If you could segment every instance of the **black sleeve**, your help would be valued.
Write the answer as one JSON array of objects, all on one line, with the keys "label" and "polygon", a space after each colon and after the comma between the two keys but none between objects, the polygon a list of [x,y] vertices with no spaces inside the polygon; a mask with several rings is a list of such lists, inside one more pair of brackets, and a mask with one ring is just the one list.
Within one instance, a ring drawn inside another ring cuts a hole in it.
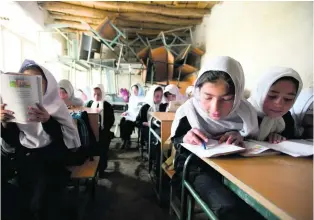
[{"label": "black sleeve", "polygon": [[160,104],[159,108],[159,112],[166,112],[167,106],[168,108],[168,103],[164,103]]},{"label": "black sleeve", "polygon": [[283,117],[283,118],[285,122],[285,127],[284,131],[280,134],[283,136],[288,139],[294,139],[295,137],[295,132],[294,134],[295,129],[295,125],[294,120],[290,112],[288,111]]},{"label": "black sleeve", "polygon": [[103,111],[104,121],[103,119],[104,124],[103,126],[105,131],[110,131],[110,130],[114,123],[115,119],[113,107],[112,108],[111,104],[105,101],[104,100],[103,109],[104,113]]},{"label": "black sleeve", "polygon": [[146,122],[148,121],[147,117],[147,113],[149,109],[150,105],[146,104],[142,106],[136,119],[136,123],[139,127],[140,126],[144,123],[142,122]]},{"label": "black sleeve", "polygon": [[19,139],[20,130],[19,129],[16,124],[17,123],[7,123],[7,125],[8,126],[4,127],[1,122],[1,138],[9,145],[13,147],[16,147],[21,145]]},{"label": "black sleeve", "polygon": [[184,118],[180,119],[179,124],[176,130],[175,134],[171,139],[176,149],[180,148],[181,145],[179,144],[183,143],[183,138],[186,133],[190,130],[191,130],[191,127],[189,122],[187,118],[188,117],[182,117]]},{"label": "black sleeve", "polygon": [[63,134],[62,132],[60,123],[52,117],[50,117],[50,118],[47,122],[43,123],[42,124],[44,131],[54,140],[62,139],[63,138]]}]

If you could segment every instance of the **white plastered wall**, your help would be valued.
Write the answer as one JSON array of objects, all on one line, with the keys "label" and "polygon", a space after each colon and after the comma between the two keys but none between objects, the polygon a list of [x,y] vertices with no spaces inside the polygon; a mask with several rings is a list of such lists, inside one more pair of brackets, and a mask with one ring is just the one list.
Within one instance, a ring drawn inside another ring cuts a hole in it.
[{"label": "white plastered wall", "polygon": [[212,57],[219,55],[228,55],[238,60],[242,65],[245,73],[246,83],[246,89],[252,89],[256,84],[256,79],[268,68],[272,66],[284,66],[294,68],[301,76],[305,87],[313,86],[313,2],[224,2],[215,6],[209,15],[205,16],[202,24],[197,27],[195,31],[195,40],[198,45],[205,45],[206,49],[206,53],[203,57],[202,64]]}]

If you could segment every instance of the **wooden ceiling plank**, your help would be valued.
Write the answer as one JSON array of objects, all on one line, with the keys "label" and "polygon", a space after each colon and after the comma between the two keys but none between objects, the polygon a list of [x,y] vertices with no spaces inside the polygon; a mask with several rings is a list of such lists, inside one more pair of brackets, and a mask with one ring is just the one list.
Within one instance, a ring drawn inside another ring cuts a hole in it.
[{"label": "wooden ceiling plank", "polygon": [[43,2],[39,5],[49,11],[56,12],[60,12],[73,15],[80,16],[95,18],[103,19],[107,17],[112,18],[118,17],[118,13],[110,12],[102,10],[89,8],[87,7],[70,4],[61,2]]},{"label": "wooden ceiling plank", "polygon": [[[169,30],[174,29],[180,27],[184,27],[184,25],[173,25],[169,24],[155,23],[149,22],[149,23],[141,21],[136,21],[124,20],[120,18],[113,20],[112,23],[113,23],[118,27],[134,27],[146,29],[145,28],[164,30]],[[90,24],[100,24],[103,20],[104,19],[99,19],[87,17],[68,15],[51,13],[50,16],[51,18],[56,19],[62,20],[75,21],[79,22],[84,21]]]},{"label": "wooden ceiling plank", "polygon": [[159,15],[155,14],[146,14],[146,16],[140,13],[122,13],[124,14],[120,14],[119,18],[121,18],[125,20],[138,21],[152,22],[159,23],[164,23],[168,24],[186,26],[200,24],[202,21],[202,19],[188,19],[172,18]]},{"label": "wooden ceiling plank", "polygon": [[[140,2],[131,2],[133,3],[126,2],[104,1],[67,1],[66,3],[75,5],[104,10],[118,12],[139,12],[156,14],[168,16],[187,18],[202,18],[209,11],[202,9],[194,8],[188,9],[172,7],[172,8],[162,6],[154,5],[141,4]],[[172,5],[172,2],[167,2],[171,5]]]},{"label": "wooden ceiling plank", "polygon": [[95,18],[102,19],[109,17],[110,19],[114,19],[120,17],[125,20],[136,21],[143,21],[155,23],[162,23],[176,25],[186,26],[199,24],[202,22],[202,18],[196,19],[185,19],[165,16],[157,14],[153,14],[133,13],[115,13],[102,10],[98,9],[94,9],[82,6],[81,6],[59,2],[57,3],[49,2],[45,2],[41,4],[41,6],[51,12],[60,12],[66,14]]}]

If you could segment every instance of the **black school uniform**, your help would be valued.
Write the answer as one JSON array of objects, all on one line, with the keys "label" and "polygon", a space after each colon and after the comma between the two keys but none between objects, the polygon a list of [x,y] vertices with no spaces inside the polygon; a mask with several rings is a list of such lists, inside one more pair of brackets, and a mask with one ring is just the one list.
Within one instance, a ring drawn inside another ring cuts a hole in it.
[{"label": "black school uniform", "polygon": [[1,136],[6,143],[15,148],[15,155],[17,175],[17,182],[19,189],[19,208],[15,208],[19,215],[19,219],[31,219],[35,218],[48,220],[51,219],[61,219],[61,200],[62,192],[68,180],[70,173],[66,168],[66,161],[68,154],[68,149],[64,143],[63,136],[60,124],[52,116],[48,121],[42,124],[44,131],[51,137],[51,143],[44,147],[32,149],[27,148],[21,145],[19,138],[20,131],[15,123],[8,123],[5,128],[1,123]]},{"label": "black school uniform", "polygon": [[[147,126],[143,126],[143,125],[144,122],[148,122],[147,114],[150,107],[150,105],[148,104],[146,104],[141,107],[141,108],[135,122],[138,127],[140,127],[141,133],[141,140],[143,145],[146,140],[147,143],[148,139],[149,130]],[[169,103],[163,103],[159,105],[159,111],[157,112],[165,112],[167,108],[168,104]],[[156,132],[158,133],[160,133],[160,131],[158,132],[158,128]]]},{"label": "black school uniform", "polygon": [[[222,176],[208,165],[201,160],[195,155],[190,163],[188,179],[200,196],[215,214],[220,219],[232,220],[237,219],[263,219],[262,217],[224,186],[222,182]],[[175,193],[179,196],[181,192],[182,172],[183,172],[184,164],[187,158],[192,153],[180,145],[183,143],[183,137],[191,130],[191,126],[186,116],[179,120],[180,121],[174,136],[171,139],[176,149],[176,153],[174,163],[175,175],[174,175],[171,183],[175,189]]]},{"label": "black school uniform", "polygon": [[[108,153],[110,144],[112,137],[112,133],[110,130],[114,123],[115,119],[113,107],[112,108],[111,104],[104,100],[103,105],[103,114],[100,115],[100,117],[99,121],[101,122],[101,115],[105,116],[104,117],[103,122],[103,129],[99,128],[99,145],[100,143],[99,149],[100,161],[99,165],[99,169],[100,173],[104,171],[107,167],[108,157]],[[93,99],[86,104],[86,107],[91,107],[93,103]]]}]

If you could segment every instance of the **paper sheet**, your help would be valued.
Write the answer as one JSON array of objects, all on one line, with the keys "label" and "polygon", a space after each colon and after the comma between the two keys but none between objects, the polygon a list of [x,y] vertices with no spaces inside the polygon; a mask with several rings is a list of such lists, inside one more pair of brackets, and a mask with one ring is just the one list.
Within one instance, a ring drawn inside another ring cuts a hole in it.
[{"label": "paper sheet", "polygon": [[212,146],[205,150],[202,146],[195,145],[183,143],[181,145],[190,151],[195,154],[199,157],[215,157],[223,155],[233,154],[239,152],[241,152],[245,150],[244,148],[233,145],[223,144]]}]

